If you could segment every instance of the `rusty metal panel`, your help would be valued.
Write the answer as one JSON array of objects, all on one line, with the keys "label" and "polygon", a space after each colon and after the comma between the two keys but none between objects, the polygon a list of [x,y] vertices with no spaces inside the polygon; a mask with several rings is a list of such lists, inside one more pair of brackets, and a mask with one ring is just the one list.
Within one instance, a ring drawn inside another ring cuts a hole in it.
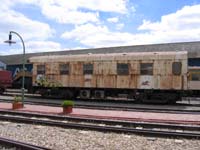
[{"label": "rusty metal panel", "polygon": [[37,66],[41,64],[42,63],[35,63],[33,64],[32,77],[32,84],[35,85],[36,84],[37,76]]},{"label": "rusty metal panel", "polygon": [[69,78],[69,86],[72,87],[84,87],[84,80],[83,75],[70,75]]},{"label": "rusty metal panel", "polygon": [[59,78],[61,79],[59,79],[62,84],[63,87],[68,87],[69,85],[69,79],[70,79],[69,75],[60,75]]},{"label": "rusty metal panel", "polygon": [[46,75],[51,74],[51,75],[54,74],[58,74],[59,72],[59,64],[57,63],[46,63],[45,66],[45,74],[48,74]]},{"label": "rusty metal panel", "polygon": [[116,76],[114,75],[107,75],[103,76],[96,76],[96,85],[97,87],[108,88],[116,88]]},{"label": "rusty metal panel", "polygon": [[132,76],[133,73],[133,75],[137,75],[140,74],[139,66],[139,62],[137,61],[129,61],[130,66],[129,71],[129,72]]},{"label": "rusty metal panel", "polygon": [[96,75],[96,87],[102,88],[105,87],[104,82],[104,76],[102,75]]},{"label": "rusty metal panel", "polygon": [[170,67],[170,63],[168,61],[164,60],[158,60],[160,61],[155,61],[155,66],[154,70],[155,68],[155,73],[156,75],[165,76],[171,74],[170,71],[171,70]]},{"label": "rusty metal panel", "polygon": [[108,88],[114,88],[112,87],[116,88],[116,75],[109,75],[105,77],[104,80],[104,86]]},{"label": "rusty metal panel", "polygon": [[167,75],[172,75],[172,62],[167,60],[158,60],[154,62],[154,75],[166,76]]},{"label": "rusty metal panel", "polygon": [[69,74],[74,75],[83,75],[83,63],[81,62],[71,62],[70,65],[71,69],[70,67],[70,71],[71,73]]},{"label": "rusty metal panel", "polygon": [[172,86],[173,84],[173,89],[183,89],[182,85],[183,87],[182,82],[182,76],[173,76],[173,81]]},{"label": "rusty metal panel", "polygon": [[182,59],[182,74],[184,75],[188,73],[188,59],[184,59],[183,61]]},{"label": "rusty metal panel", "polygon": [[[36,79],[37,73],[36,65],[47,63],[46,75],[56,75],[55,79],[61,80],[64,86],[81,87],[93,87],[116,88],[128,88],[153,89],[171,89],[169,88],[183,89],[181,88],[187,89],[187,52],[144,52],[142,53],[130,53],[124,54],[120,53],[116,54],[108,54],[74,55],[52,56],[43,56],[31,58],[30,61],[34,63],[33,68],[33,83]],[[153,75],[140,75],[140,63],[153,63],[154,66]],[[116,68],[117,63],[129,63],[129,76],[117,76],[117,66]],[[94,73],[90,79],[89,79],[83,75],[83,63],[93,63],[94,67]],[[70,76],[59,76],[59,63],[65,63],[70,62]],[[182,61],[182,72],[180,76],[174,76],[172,73],[172,63],[176,61]]]},{"label": "rusty metal panel", "polygon": [[92,75],[84,75],[84,87],[96,87],[96,76]]},{"label": "rusty metal panel", "polygon": [[166,72],[166,75],[168,75],[172,76],[172,61],[166,61],[164,68]]},{"label": "rusty metal panel", "polygon": [[138,75],[136,75],[132,74],[131,76],[130,74],[129,83],[129,88],[133,88],[133,89],[137,88],[137,85]]},{"label": "rusty metal panel", "polygon": [[116,75],[116,71],[117,73],[116,68],[116,62],[112,61],[113,62],[110,61],[108,62],[102,62],[103,68],[103,75]]},{"label": "rusty metal panel", "polygon": [[33,75],[36,75],[37,73],[37,63],[35,63],[34,62],[32,71]]},{"label": "rusty metal panel", "polygon": [[173,87],[173,77],[169,75],[165,76],[160,76],[160,89],[172,89]]},{"label": "rusty metal panel", "polygon": [[94,70],[93,71],[94,75],[103,75],[103,69],[104,71],[103,64],[101,61],[97,61],[99,62],[94,62]]},{"label": "rusty metal panel", "polygon": [[118,75],[117,78],[117,82],[116,80],[117,84],[117,88],[130,88],[129,84],[130,86],[130,76],[128,75]]},{"label": "rusty metal panel", "polygon": [[179,52],[143,52],[129,53],[123,54],[125,53],[120,53],[102,54],[96,54],[86,55],[88,54],[80,55],[60,55],[42,56],[38,56],[30,58],[30,62],[64,62],[69,61],[67,62],[75,61],[73,62],[95,61],[107,61],[122,60],[126,60],[124,61],[131,60],[155,60],[159,59],[162,60],[183,59],[187,59],[187,53],[186,51],[183,51]]}]

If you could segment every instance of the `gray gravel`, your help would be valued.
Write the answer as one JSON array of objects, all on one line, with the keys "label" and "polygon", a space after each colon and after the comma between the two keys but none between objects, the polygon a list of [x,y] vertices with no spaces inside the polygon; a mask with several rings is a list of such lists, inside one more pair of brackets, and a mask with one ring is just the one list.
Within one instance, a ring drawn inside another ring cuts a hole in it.
[{"label": "gray gravel", "polygon": [[200,150],[200,140],[192,139],[194,140],[182,139],[176,139],[156,138],[134,135],[111,133],[104,133],[100,132],[79,130],[59,128],[60,127],[50,127],[38,125],[34,125],[14,123],[0,121],[0,136],[16,140],[21,140],[28,143],[44,146],[51,148],[55,150],[184,150]]}]

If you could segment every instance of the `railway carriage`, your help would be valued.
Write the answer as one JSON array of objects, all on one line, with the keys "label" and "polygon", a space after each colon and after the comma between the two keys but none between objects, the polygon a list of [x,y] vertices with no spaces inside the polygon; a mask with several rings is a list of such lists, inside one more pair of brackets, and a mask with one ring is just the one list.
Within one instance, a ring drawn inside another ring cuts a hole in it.
[{"label": "railway carriage", "polygon": [[[198,91],[200,87],[194,83],[193,83],[188,71],[188,55],[186,51],[172,51],[170,52],[146,52],[124,53],[100,54],[72,55],[56,55],[32,57],[28,60],[33,64],[33,91],[41,93],[44,96],[53,96],[51,95],[62,96],[68,98],[72,98],[79,97],[83,99],[95,98],[96,99],[103,99],[107,97],[117,97],[121,96],[126,98],[135,99],[142,102],[152,102],[167,103],[165,102],[173,103],[180,99],[184,95],[193,92],[193,90]],[[196,68],[196,72],[198,72],[198,68]],[[196,86],[193,89],[192,86]],[[193,72],[195,72],[193,67]]]}]

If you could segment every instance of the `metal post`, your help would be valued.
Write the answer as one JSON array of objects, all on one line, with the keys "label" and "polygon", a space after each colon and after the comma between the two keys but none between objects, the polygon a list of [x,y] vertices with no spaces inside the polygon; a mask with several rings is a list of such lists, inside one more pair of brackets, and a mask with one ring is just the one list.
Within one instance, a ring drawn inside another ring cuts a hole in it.
[{"label": "metal post", "polygon": [[[10,38],[12,38],[10,36],[13,34],[17,35],[20,39],[22,43],[23,49],[23,68],[22,83],[22,90],[21,88],[22,92],[22,102],[24,106],[24,94],[25,90],[24,92],[25,88],[24,90],[25,76],[25,46],[24,42],[22,38],[18,33],[14,31],[10,31],[9,37],[9,40],[11,40]],[[13,42],[10,41],[9,45],[10,44]]]}]

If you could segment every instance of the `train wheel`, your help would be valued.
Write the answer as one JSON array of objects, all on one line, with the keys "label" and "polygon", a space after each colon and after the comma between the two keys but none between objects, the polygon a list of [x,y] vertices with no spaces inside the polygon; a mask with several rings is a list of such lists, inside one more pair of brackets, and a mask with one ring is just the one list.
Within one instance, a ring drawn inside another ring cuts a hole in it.
[{"label": "train wheel", "polygon": [[146,94],[142,93],[138,93],[135,98],[136,103],[140,103],[138,104],[144,103],[147,99],[147,98]]},{"label": "train wheel", "polygon": [[80,98],[87,99],[91,97],[91,91],[87,89],[88,90],[84,89],[82,90],[80,90]]},{"label": "train wheel", "polygon": [[3,94],[5,90],[4,88],[0,88],[0,94]]},{"label": "train wheel", "polygon": [[63,98],[72,100],[74,97],[74,92],[70,90],[64,90],[61,92],[62,98]]},{"label": "train wheel", "polygon": [[178,94],[168,94],[168,104],[176,104],[176,100],[177,101],[181,100],[181,96]]}]

